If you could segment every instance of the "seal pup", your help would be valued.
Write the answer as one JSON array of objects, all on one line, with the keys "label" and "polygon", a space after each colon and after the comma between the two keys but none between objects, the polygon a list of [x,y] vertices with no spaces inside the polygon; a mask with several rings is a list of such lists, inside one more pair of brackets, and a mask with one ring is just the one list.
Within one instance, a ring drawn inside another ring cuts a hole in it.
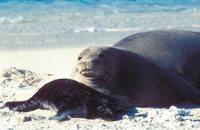
[{"label": "seal pup", "polygon": [[[138,34],[133,35],[126,39],[119,42],[113,46],[96,46],[87,48],[79,54],[74,79],[105,94],[115,97],[128,97],[131,103],[138,107],[159,106],[163,106],[174,105],[187,99],[194,101],[192,102],[200,103],[200,92],[198,88],[199,78],[200,72],[197,68],[200,64],[200,37],[199,33],[180,31],[155,31],[151,32],[146,32],[141,36]],[[132,42],[133,38],[137,39],[137,42]],[[161,40],[156,40],[156,36]],[[136,44],[135,46],[131,44]]]},{"label": "seal pup", "polygon": [[25,112],[32,111],[38,109],[52,109],[57,111],[56,115],[52,117],[49,118],[51,119],[55,119],[61,121],[67,120],[71,117],[86,118],[90,119],[97,118],[101,118],[105,120],[115,120],[120,119],[120,115],[125,111],[126,106],[124,106],[125,102],[121,103],[107,95],[100,93],[99,92],[76,81],[69,79],[60,79],[49,82],[42,87],[29,99],[25,101],[14,101],[5,103],[5,106],[10,108],[8,109],[21,112]]}]

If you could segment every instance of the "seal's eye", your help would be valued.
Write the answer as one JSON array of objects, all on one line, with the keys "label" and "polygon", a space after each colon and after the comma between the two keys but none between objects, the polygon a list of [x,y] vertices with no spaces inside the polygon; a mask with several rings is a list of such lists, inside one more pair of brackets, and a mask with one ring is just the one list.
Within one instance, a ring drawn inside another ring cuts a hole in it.
[{"label": "seal's eye", "polygon": [[79,55],[78,60],[81,60],[83,58],[80,56]]},{"label": "seal's eye", "polygon": [[97,57],[103,58],[104,56],[105,55],[101,53],[97,55],[99,56]]}]

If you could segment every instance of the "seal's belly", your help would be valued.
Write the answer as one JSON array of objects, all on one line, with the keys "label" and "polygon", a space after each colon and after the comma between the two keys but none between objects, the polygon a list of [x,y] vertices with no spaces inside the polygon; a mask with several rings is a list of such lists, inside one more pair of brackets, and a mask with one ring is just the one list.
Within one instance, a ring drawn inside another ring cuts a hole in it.
[{"label": "seal's belly", "polygon": [[157,86],[151,85],[149,85],[145,86],[139,90],[138,90],[134,92],[133,93],[131,98],[131,102],[134,106],[139,107],[153,107],[151,106],[157,107],[161,107],[166,106],[175,105],[184,101],[184,99],[177,91],[170,87],[165,84],[161,84]]}]

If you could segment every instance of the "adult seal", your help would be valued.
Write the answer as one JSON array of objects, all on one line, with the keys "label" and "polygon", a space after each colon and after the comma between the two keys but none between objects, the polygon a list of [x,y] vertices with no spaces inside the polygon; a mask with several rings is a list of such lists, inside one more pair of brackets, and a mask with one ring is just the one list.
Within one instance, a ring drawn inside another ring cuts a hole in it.
[{"label": "adult seal", "polygon": [[170,30],[168,31],[153,31],[135,34],[123,39],[111,47],[107,46],[101,47],[90,47],[82,51],[78,57],[78,61],[74,77],[74,79],[101,92],[111,96],[120,98],[127,97],[130,103],[136,106],[142,107],[153,106],[159,106],[157,107],[175,105],[183,101],[188,100],[192,101],[196,103],[200,103],[200,68],[199,70],[200,62],[200,33],[196,32]]},{"label": "adult seal", "polygon": [[42,87],[29,99],[25,101],[14,101],[5,103],[5,106],[12,110],[21,112],[25,112],[32,111],[38,109],[52,109],[57,111],[57,115],[50,117],[50,119],[55,119],[61,121],[67,120],[71,117],[86,118],[90,119],[97,118],[101,118],[107,120],[115,120],[120,119],[120,115],[127,110],[127,106],[123,106],[127,103],[121,103],[107,95],[101,93],[86,86],[85,85],[73,80],[69,79],[60,79],[49,82]]}]

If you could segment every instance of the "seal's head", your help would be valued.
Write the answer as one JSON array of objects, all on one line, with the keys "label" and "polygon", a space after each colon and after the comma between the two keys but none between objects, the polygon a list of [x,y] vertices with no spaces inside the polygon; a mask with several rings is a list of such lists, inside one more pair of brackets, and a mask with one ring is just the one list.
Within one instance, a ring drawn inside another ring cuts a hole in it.
[{"label": "seal's head", "polygon": [[94,46],[95,47],[90,47],[84,50],[79,54],[78,58],[78,62],[76,68],[75,76],[75,80],[77,80],[101,92],[103,92],[109,94],[109,90],[108,87],[111,87],[112,87],[113,83],[114,76],[117,71],[117,63],[118,61],[116,57],[117,53],[116,53],[114,48],[107,46],[100,47]]}]

